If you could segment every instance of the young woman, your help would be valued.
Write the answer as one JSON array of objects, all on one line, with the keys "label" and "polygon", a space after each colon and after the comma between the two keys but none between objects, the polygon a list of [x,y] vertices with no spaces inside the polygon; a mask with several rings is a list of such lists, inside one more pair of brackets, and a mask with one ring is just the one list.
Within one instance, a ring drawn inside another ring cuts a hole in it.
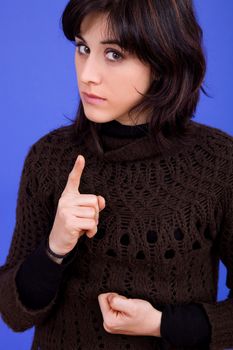
[{"label": "young woman", "polygon": [[233,289],[233,175],[232,137],[221,130],[192,121],[199,97],[205,73],[205,60],[201,45],[202,32],[196,20],[191,0],[70,0],[65,9],[62,18],[64,34],[76,45],[75,62],[80,100],[77,116],[72,124],[55,129],[41,138],[31,147],[25,160],[18,194],[16,223],[12,242],[6,263],[0,270],[0,312],[4,321],[15,331],[23,331],[35,325],[32,349],[55,350],[129,349],[133,350],[172,349],[223,349],[233,347],[233,308],[232,291],[226,301],[217,302],[218,266],[220,258],[227,268],[227,287]]}]

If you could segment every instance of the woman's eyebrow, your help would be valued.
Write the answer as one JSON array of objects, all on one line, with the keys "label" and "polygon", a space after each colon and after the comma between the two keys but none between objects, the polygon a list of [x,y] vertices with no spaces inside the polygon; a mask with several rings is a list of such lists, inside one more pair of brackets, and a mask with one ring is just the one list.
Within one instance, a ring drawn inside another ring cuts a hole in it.
[{"label": "woman's eyebrow", "polygon": [[[109,39],[99,42],[102,44],[115,44],[119,46],[121,46],[119,41],[115,39]],[[87,43],[85,39],[79,34],[78,33],[75,37],[79,38],[80,39],[85,43]]]}]

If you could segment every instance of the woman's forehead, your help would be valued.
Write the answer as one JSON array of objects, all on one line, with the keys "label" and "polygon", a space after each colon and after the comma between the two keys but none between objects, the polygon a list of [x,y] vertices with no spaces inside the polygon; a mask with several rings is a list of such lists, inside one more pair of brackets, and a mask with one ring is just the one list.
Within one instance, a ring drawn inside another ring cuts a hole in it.
[{"label": "woman's forehead", "polygon": [[103,39],[103,40],[110,37],[110,34],[112,39],[113,35],[114,35],[106,13],[93,12],[85,16],[80,25],[80,32],[76,34],[87,35],[90,30],[94,30],[98,31]]}]

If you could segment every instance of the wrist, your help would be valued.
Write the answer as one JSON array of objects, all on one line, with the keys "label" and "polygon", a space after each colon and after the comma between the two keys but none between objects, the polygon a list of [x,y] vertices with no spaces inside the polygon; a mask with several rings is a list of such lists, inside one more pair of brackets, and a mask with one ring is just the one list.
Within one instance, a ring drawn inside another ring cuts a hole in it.
[{"label": "wrist", "polygon": [[152,314],[151,321],[151,325],[153,325],[152,331],[151,332],[151,336],[160,337],[161,337],[161,333],[160,330],[161,326],[162,312],[161,312],[156,309],[154,309],[154,312]]},{"label": "wrist", "polygon": [[58,258],[49,253],[49,252],[46,248],[46,253],[51,260],[58,264],[61,264],[63,260],[63,258]]},{"label": "wrist", "polygon": [[60,254],[60,253],[58,254],[56,250],[54,252],[53,248],[54,250],[53,246],[51,249],[50,237],[48,237],[46,241],[46,251],[48,256],[54,261],[58,263],[61,263],[65,257],[69,255],[69,251],[68,253]]},{"label": "wrist", "polygon": [[48,251],[54,256],[59,257],[63,257],[69,254],[69,251],[64,251],[64,247],[61,245],[57,244],[56,240],[54,240],[51,234],[50,234],[48,238],[47,237],[46,246]]}]

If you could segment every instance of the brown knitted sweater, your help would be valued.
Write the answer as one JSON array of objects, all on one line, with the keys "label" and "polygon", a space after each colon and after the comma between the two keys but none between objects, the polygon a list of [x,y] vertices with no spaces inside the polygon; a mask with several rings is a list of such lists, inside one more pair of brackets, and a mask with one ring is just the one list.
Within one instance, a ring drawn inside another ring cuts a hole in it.
[{"label": "brown knitted sweater", "polygon": [[[233,347],[233,299],[217,302],[218,267],[220,258],[227,268],[227,288],[233,288],[233,138],[221,130],[192,121],[193,136],[187,146],[182,147],[175,142],[171,150],[162,156],[154,147],[150,135],[135,140],[115,138],[103,135],[105,150],[103,158],[97,157],[95,146],[89,134],[81,144],[73,136],[73,126],[65,126],[50,132],[32,146],[25,160],[19,188],[14,235],[6,263],[0,270],[0,312],[4,321],[15,331],[22,331],[35,325],[35,334],[32,348],[37,350],[108,349],[155,350],[161,348],[161,340],[155,337],[130,336],[110,334],[105,331],[97,297],[100,293],[112,291],[129,297],[149,300],[155,307],[170,304],[176,305],[197,302],[203,306],[211,323],[211,350],[220,350]],[[82,154],[86,161],[79,189],[81,193],[101,194],[106,199],[106,207],[101,213],[96,237],[89,239],[84,235],[78,242],[72,262],[66,267],[65,276],[56,296],[49,305],[39,310],[28,309],[20,300],[15,281],[16,273],[23,262],[50,233],[55,215],[57,204],[78,153]]]}]

